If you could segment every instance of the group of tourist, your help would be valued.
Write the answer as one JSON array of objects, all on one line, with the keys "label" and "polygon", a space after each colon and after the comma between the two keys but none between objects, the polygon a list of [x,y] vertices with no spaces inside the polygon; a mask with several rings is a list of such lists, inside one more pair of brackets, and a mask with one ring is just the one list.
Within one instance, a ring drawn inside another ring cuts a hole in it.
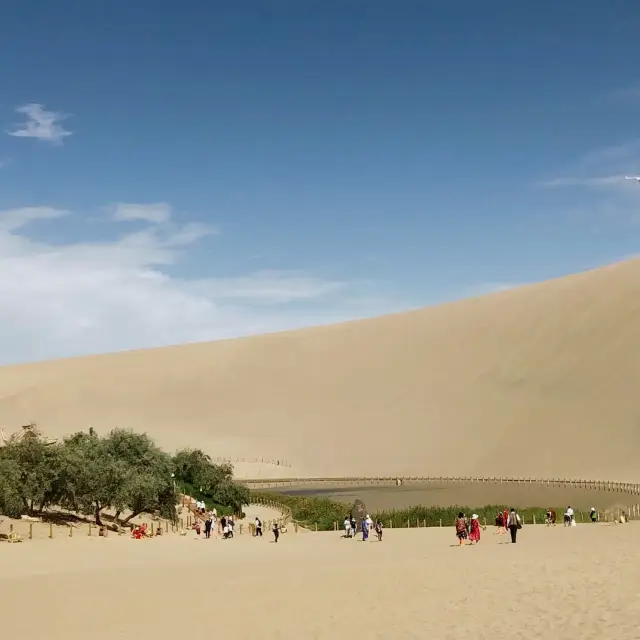
[{"label": "group of tourist", "polygon": [[355,539],[359,531],[362,533],[362,541],[367,541],[371,530],[375,531],[378,541],[382,541],[383,530],[383,526],[380,519],[376,519],[375,524],[369,514],[368,514],[362,519],[359,527],[355,517],[351,514],[347,514],[344,521],[345,538],[351,538]]},{"label": "group of tourist", "polygon": [[470,544],[479,543],[481,535],[480,533],[481,529],[478,515],[473,513],[469,521],[463,512],[459,512],[455,525],[456,529],[456,535],[459,541],[459,546],[462,546],[467,539]]},{"label": "group of tourist", "polygon": [[224,539],[229,539],[234,537],[235,522],[233,516],[222,516],[218,523],[217,511],[215,508],[207,512],[205,505],[205,510],[201,512],[201,508],[196,504],[197,511],[202,515],[202,519],[197,517],[193,527],[197,536],[200,536],[204,527],[204,535],[205,539],[210,539],[212,535],[216,538],[220,536]]}]

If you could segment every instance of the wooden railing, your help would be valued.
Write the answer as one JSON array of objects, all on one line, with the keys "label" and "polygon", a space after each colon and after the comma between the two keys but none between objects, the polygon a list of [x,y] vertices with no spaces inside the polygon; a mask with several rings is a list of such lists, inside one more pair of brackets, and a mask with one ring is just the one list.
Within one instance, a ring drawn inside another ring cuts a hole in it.
[{"label": "wooden railing", "polygon": [[510,484],[573,488],[602,491],[619,492],[632,495],[640,495],[640,484],[598,480],[545,478],[483,477],[422,477],[418,476],[400,477],[346,477],[296,478],[262,479],[249,479],[237,480],[252,489],[264,489],[282,487],[321,485],[337,484],[359,486],[425,484]]}]

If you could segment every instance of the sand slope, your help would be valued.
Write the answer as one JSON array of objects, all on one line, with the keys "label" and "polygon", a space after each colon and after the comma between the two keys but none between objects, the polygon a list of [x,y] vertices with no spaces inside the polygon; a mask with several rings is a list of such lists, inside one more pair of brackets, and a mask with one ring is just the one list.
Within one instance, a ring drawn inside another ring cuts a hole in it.
[{"label": "sand slope", "polygon": [[509,475],[599,478],[636,481],[640,451],[640,259],[593,271],[461,302],[363,321],[259,337],[0,368],[0,423],[15,426],[32,419],[54,435],[92,426],[101,432],[118,425],[147,431],[166,447],[200,446],[217,456],[281,459],[292,466],[248,464],[244,475],[301,476],[346,475]]}]

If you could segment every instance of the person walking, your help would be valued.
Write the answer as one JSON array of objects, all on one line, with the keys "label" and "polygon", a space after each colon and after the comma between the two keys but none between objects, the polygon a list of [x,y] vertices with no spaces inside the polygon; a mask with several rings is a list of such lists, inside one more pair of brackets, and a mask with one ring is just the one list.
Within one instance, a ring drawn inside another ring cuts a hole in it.
[{"label": "person walking", "polygon": [[470,542],[473,543],[473,542],[478,543],[480,540],[480,530],[479,517],[477,514],[473,514],[471,518],[469,537]]},{"label": "person walking", "polygon": [[277,522],[274,522],[273,527],[274,542],[277,543],[279,538],[280,533],[279,526]]},{"label": "person walking", "polygon": [[522,527],[520,517],[517,513],[515,508],[511,507],[507,521],[507,526],[510,532],[511,536],[511,542],[516,544],[517,532]]},{"label": "person walking", "polygon": [[455,525],[456,527],[456,534],[459,540],[459,546],[463,546],[465,541],[468,537],[468,528],[467,521],[465,517],[463,512],[459,512]]},{"label": "person walking", "polygon": [[262,523],[258,516],[256,516],[255,521],[255,536],[258,537],[262,537],[263,533],[262,532]]},{"label": "person walking", "polygon": [[375,525],[375,530],[378,538],[378,542],[382,540],[383,531],[383,527],[382,523],[380,519],[377,519]]},{"label": "person walking", "polygon": [[369,530],[369,526],[368,519],[365,517],[362,521],[361,525],[362,531],[362,538],[363,542],[368,540]]},{"label": "person walking", "polygon": [[209,539],[211,534],[211,530],[212,522],[211,517],[208,517],[205,522],[205,539]]},{"label": "person walking", "polygon": [[590,518],[592,523],[593,523],[597,522],[598,514],[595,508],[596,507],[592,507],[590,511]]},{"label": "person walking", "polygon": [[351,536],[351,520],[349,516],[347,516],[344,521],[343,526],[344,524],[345,534],[345,538],[350,538]]}]

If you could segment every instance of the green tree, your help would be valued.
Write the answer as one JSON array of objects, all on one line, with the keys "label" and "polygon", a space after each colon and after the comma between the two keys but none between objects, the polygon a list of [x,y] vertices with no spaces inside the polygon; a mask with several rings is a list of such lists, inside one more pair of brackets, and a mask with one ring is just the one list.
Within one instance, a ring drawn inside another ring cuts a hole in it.
[{"label": "green tree", "polygon": [[97,524],[102,524],[101,513],[106,508],[112,507],[119,511],[125,508],[125,496],[122,488],[129,476],[129,469],[126,462],[112,456],[104,440],[94,434],[78,433],[64,441],[62,449],[62,472],[65,489],[62,501],[63,505],[84,513],[93,513]]},{"label": "green tree", "polygon": [[2,448],[2,460],[15,462],[15,466],[7,466],[6,469],[11,469],[10,477],[14,478],[13,473],[18,470],[18,484],[12,489],[17,491],[22,503],[22,513],[26,512],[32,515],[55,501],[62,490],[59,483],[60,473],[60,447],[48,444],[38,437],[27,437]]},{"label": "green tree", "polygon": [[4,455],[0,457],[0,512],[15,518],[20,517],[24,511],[25,506],[23,497],[21,493],[21,472],[20,465],[14,460]]}]

